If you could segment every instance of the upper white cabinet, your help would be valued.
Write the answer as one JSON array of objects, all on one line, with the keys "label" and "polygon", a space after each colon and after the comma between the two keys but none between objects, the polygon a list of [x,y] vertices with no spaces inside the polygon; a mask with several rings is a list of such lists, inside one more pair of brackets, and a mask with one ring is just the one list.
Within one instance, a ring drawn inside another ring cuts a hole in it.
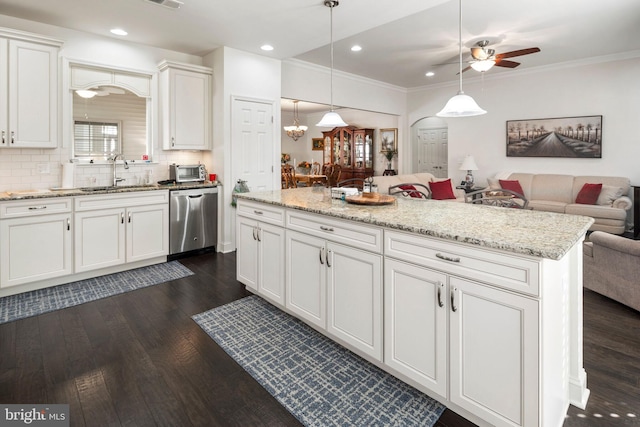
[{"label": "upper white cabinet", "polygon": [[62,42],[25,33],[0,29],[0,61],[3,65],[0,69],[0,147],[31,148],[56,148],[58,144],[58,55]]},{"label": "upper white cabinet", "polygon": [[164,61],[159,65],[160,75],[159,81],[160,87],[161,134],[164,149],[211,150],[211,95],[212,69],[204,67],[182,64],[168,61]]}]

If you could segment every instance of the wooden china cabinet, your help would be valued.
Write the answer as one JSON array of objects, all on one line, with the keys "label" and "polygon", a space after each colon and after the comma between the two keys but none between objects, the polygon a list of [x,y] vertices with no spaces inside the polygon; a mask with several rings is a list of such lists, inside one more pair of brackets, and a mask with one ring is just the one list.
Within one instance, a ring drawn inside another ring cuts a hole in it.
[{"label": "wooden china cabinet", "polygon": [[340,180],[355,178],[360,178],[364,179],[373,175],[374,156],[373,141],[374,129],[361,129],[351,126],[337,127],[330,131],[323,132],[324,144],[324,148],[323,163],[328,163],[339,164],[341,168]]}]

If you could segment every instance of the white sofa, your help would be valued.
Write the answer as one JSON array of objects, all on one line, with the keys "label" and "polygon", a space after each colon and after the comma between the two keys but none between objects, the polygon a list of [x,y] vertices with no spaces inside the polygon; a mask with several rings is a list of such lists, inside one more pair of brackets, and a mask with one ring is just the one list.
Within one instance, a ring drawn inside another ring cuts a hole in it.
[{"label": "white sofa", "polygon": [[[377,184],[379,193],[388,194],[389,187],[401,184],[406,184],[417,183],[422,184],[429,188],[429,182],[440,181],[444,179],[437,178],[433,175],[425,172],[426,173],[420,173],[389,176],[373,176],[373,183]],[[456,189],[454,184],[452,182],[452,188],[453,192],[456,197],[455,201],[464,202],[465,200],[465,192],[461,189]]]},{"label": "white sofa", "polygon": [[[500,189],[499,179],[516,180],[520,183],[525,197],[529,202],[528,207],[534,210],[538,210],[579,215],[592,217],[595,221],[589,230],[594,231],[603,231],[614,234],[623,234],[626,228],[627,212],[632,206],[632,202],[628,195],[630,187],[630,179],[622,177],[588,176],[579,176],[552,174],[509,173],[511,174],[501,174],[488,180],[490,189]],[[585,183],[595,184],[602,183],[603,187],[597,204],[592,205],[575,203],[578,194]]]}]

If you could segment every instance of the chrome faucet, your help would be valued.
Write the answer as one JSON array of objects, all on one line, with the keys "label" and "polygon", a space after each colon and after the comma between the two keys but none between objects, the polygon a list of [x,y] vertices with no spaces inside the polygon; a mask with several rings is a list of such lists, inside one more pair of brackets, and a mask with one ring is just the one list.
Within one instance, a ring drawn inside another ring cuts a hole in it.
[{"label": "chrome faucet", "polygon": [[123,161],[124,165],[124,169],[128,169],[129,167],[127,162],[124,158],[122,154],[114,154],[113,156],[108,159],[113,162],[113,187],[117,186],[118,182],[126,181],[124,180],[126,179],[117,177],[117,160],[119,156]]}]

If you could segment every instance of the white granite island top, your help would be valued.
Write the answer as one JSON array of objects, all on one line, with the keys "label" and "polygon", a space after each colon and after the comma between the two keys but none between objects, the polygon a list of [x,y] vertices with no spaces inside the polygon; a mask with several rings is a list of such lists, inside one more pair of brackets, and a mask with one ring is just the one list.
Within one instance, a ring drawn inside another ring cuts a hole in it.
[{"label": "white granite island top", "polygon": [[329,188],[315,187],[236,194],[240,198],[250,200],[341,218],[479,246],[555,260],[562,258],[584,235],[594,220],[589,217],[548,212],[479,205],[435,200],[422,200],[406,198],[398,198],[394,204],[379,206],[362,206],[331,198]]}]

